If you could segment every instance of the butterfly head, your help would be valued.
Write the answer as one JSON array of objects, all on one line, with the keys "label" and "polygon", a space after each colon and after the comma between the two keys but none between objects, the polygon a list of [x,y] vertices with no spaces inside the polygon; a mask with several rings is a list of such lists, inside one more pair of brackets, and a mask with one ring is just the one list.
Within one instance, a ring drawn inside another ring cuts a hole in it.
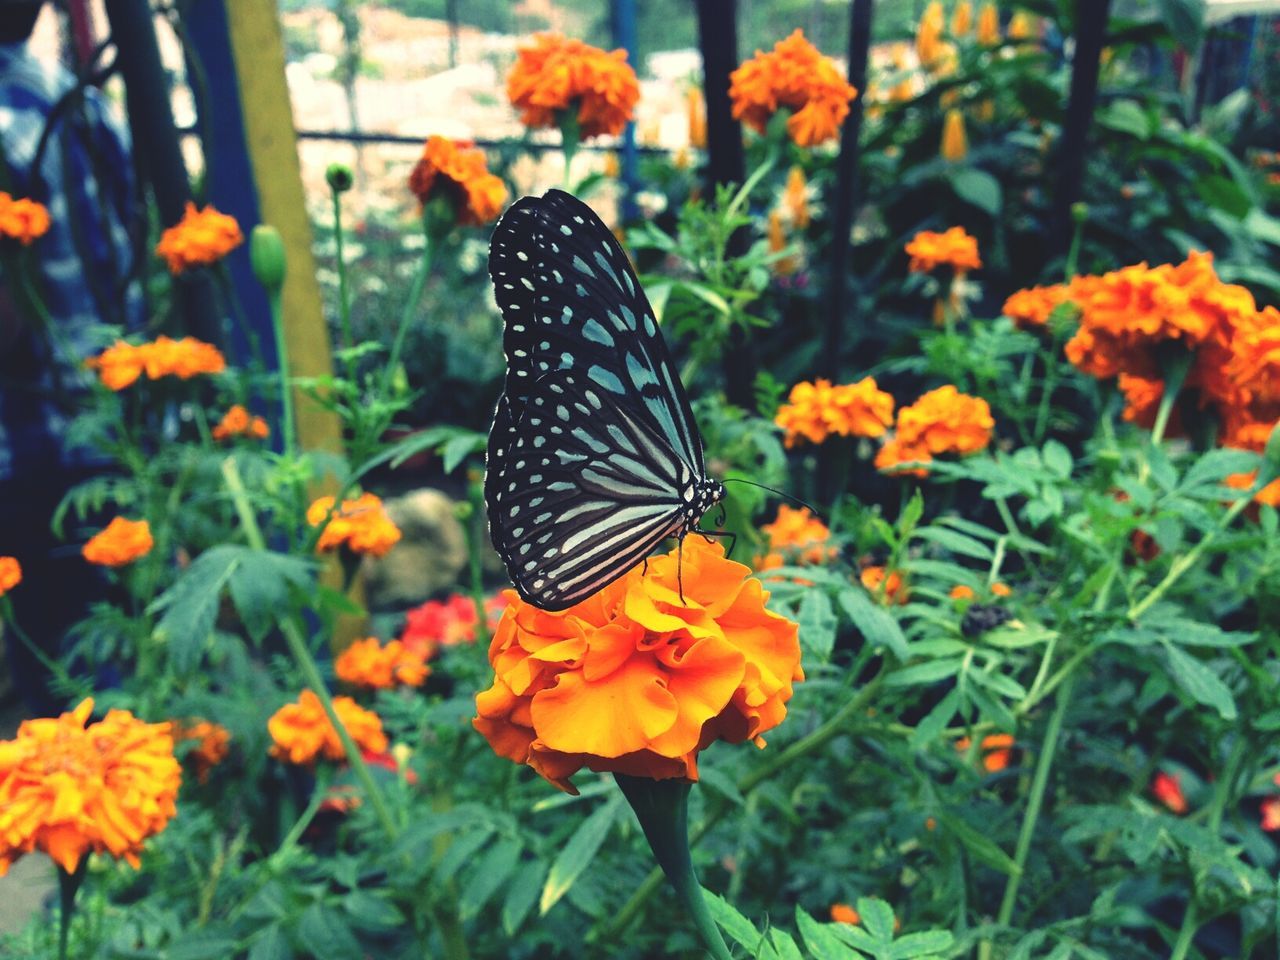
[{"label": "butterfly head", "polygon": [[721,481],[709,478],[697,478],[686,492],[685,521],[687,531],[696,528],[703,515],[712,507],[723,500],[727,494]]}]

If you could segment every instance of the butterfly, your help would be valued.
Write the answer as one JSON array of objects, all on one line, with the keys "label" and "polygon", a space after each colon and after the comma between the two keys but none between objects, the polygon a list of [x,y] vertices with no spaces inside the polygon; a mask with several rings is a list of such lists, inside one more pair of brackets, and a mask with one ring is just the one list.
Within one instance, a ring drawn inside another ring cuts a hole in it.
[{"label": "butterfly", "polygon": [[603,588],[646,558],[665,539],[697,531],[701,516],[726,496],[722,483],[707,477],[701,435],[651,307],[619,242],[589,206],[563,191],[552,190],[541,197],[525,197],[514,204],[497,223],[490,243],[489,270],[503,318],[507,372],[489,436],[484,489],[491,539],[522,599],[548,611],[564,610]]}]

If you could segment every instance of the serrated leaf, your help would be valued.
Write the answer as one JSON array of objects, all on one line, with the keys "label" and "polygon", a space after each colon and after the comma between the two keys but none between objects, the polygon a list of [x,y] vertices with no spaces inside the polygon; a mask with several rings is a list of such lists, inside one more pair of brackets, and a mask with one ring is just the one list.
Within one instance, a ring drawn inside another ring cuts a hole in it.
[{"label": "serrated leaf", "polygon": [[292,946],[287,936],[278,924],[272,924],[261,929],[253,940],[247,955],[247,960],[290,960],[294,957]]},{"label": "serrated leaf", "polygon": [[804,648],[823,660],[828,659],[834,646],[837,620],[828,594],[820,590],[809,590],[803,595],[797,614],[800,641]]},{"label": "serrated leaf", "polygon": [[885,955],[886,960],[916,960],[920,958],[933,957],[951,949],[956,939],[950,931],[940,930],[914,932],[895,940]]},{"label": "serrated leaf", "polygon": [[215,625],[221,594],[241,561],[241,548],[233,545],[221,545],[212,548],[195,559],[169,588],[147,608],[149,613],[164,612],[156,628],[156,637],[167,644],[173,669],[181,676],[190,673],[198,663]]},{"label": "serrated leaf", "polygon": [[495,831],[491,824],[480,824],[471,831],[463,833],[452,841],[434,870],[434,878],[438,881],[450,879],[470,861],[490,839]]},{"label": "serrated leaf", "polygon": [[1198,659],[1172,644],[1166,644],[1164,648],[1173,678],[1180,688],[1196,701],[1216,710],[1222,718],[1229,721],[1236,719],[1238,713],[1232,694],[1227,686],[1212,669]]},{"label": "serrated leaf", "polygon": [[351,924],[359,929],[373,931],[390,931],[402,927],[405,922],[404,915],[395,905],[385,898],[358,888],[342,899],[342,906],[351,918]]},{"label": "serrated leaf", "polygon": [[787,932],[774,927],[770,932],[770,941],[780,960],[803,960],[803,955],[792,937]]},{"label": "serrated leaf", "polygon": [[796,911],[797,927],[806,947],[816,960],[862,960],[862,955],[844,943],[833,933],[830,925],[820,924],[798,905]]},{"label": "serrated leaf", "polygon": [[502,909],[501,916],[503,929],[509,936],[513,936],[521,929],[528,914],[537,900],[550,866],[546,861],[540,860],[524,864],[511,881]]},{"label": "serrated leaf", "polygon": [[234,954],[238,945],[236,939],[218,935],[210,935],[202,931],[187,931],[182,940],[170,946],[165,953],[166,960],[221,960]]},{"label": "serrated leaf", "polygon": [[759,946],[764,937],[756,928],[754,924],[723,898],[704,889],[703,894],[712,918],[730,939],[753,953]]},{"label": "serrated leaf", "polygon": [[459,895],[460,918],[466,920],[478,915],[490,899],[512,874],[519,865],[523,844],[519,839],[507,838],[496,842],[476,864],[474,870]]},{"label": "serrated leaf", "polygon": [[1151,124],[1146,112],[1139,104],[1132,100],[1120,99],[1112,102],[1095,113],[1095,122],[1100,126],[1117,132],[1126,133],[1139,140],[1147,140],[1151,134]]},{"label": "serrated leaf", "polygon": [[899,625],[890,613],[872,601],[866,592],[856,587],[851,587],[840,592],[837,597],[838,603],[871,645],[888,648],[899,661],[905,661],[909,656],[906,639]]},{"label": "serrated leaf", "polygon": [[564,896],[591,862],[611,830],[622,809],[622,795],[618,794],[594,811],[576,830],[551,866],[539,900],[539,911],[543,916]]},{"label": "serrated leaf", "polygon": [[1042,450],[1042,457],[1045,464],[1056,476],[1062,479],[1067,479],[1072,475],[1073,459],[1067,447],[1058,441],[1054,440],[1048,440]]},{"label": "serrated leaf", "polygon": [[939,812],[937,816],[940,825],[966,848],[975,859],[1008,875],[1014,875],[1020,872],[1016,863],[995,842],[960,818],[945,812]]},{"label": "serrated leaf", "polygon": [[856,907],[862,926],[874,938],[887,942],[892,940],[894,932],[894,917],[892,909],[886,902],[877,898],[863,897],[856,900]]},{"label": "serrated leaf", "polygon": [[327,908],[319,903],[313,903],[303,913],[297,929],[298,940],[304,951],[319,960],[347,960],[361,955],[360,945],[343,917],[335,910]]},{"label": "serrated leaf", "polygon": [[279,615],[288,611],[290,587],[306,590],[313,585],[314,566],[309,560],[280,553],[239,547],[239,562],[229,578],[228,586],[232,601],[250,636],[259,643],[274,626]]},{"label": "serrated leaf", "polygon": [[934,526],[920,529],[915,532],[915,537],[934,543],[953,553],[987,562],[993,559],[993,552],[987,545],[976,539],[960,532]]}]

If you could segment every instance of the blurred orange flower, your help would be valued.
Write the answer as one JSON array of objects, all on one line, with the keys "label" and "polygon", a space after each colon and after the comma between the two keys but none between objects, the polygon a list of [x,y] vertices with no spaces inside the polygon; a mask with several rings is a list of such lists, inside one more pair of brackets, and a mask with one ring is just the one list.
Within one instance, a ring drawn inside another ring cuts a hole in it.
[{"label": "blurred orange flower", "polygon": [[855,908],[848,904],[840,903],[832,905],[830,909],[830,917],[833,922],[855,925],[860,924],[860,917]]},{"label": "blurred orange flower", "polygon": [[1002,40],[1000,29],[999,13],[995,3],[987,2],[980,8],[976,36],[979,43],[984,46],[993,46],[999,44]]},{"label": "blurred orange flower", "polygon": [[1188,805],[1181,787],[1179,774],[1172,775],[1159,771],[1154,777],[1151,786],[1151,791],[1157,800],[1173,813],[1181,815],[1188,811]]},{"label": "blurred orange flower", "polygon": [[1280,830],[1280,796],[1273,796],[1265,799],[1261,802],[1260,809],[1261,815],[1260,826],[1262,830],[1269,832]]},{"label": "blurred orange flower", "polygon": [[214,264],[244,241],[240,226],[233,217],[221,213],[211,206],[199,211],[193,203],[188,202],[183,217],[178,223],[164,231],[156,248],[156,254],[165,259],[170,273],[177,275],[192,267]]},{"label": "blurred orange flower", "polygon": [[[268,722],[268,730],[274,743],[270,750],[272,756],[296,765],[312,764],[320,755],[329,760],[341,760],[345,754],[339,735],[330,721],[318,696],[311,689],[303,689],[296,703],[287,703],[274,713]],[[388,749],[388,741],[378,715],[362,708],[349,697],[339,696],[333,698],[335,712],[353,741],[360,749],[380,753]]]},{"label": "blurred orange flower", "polygon": [[489,172],[483,151],[467,143],[433,135],[427,140],[422,157],[418,160],[409,177],[409,188],[424,206],[435,195],[445,195],[455,207],[459,224],[481,225],[495,220],[507,198],[507,189],[501,178]]},{"label": "blurred orange flower", "polygon": [[689,146],[699,149],[706,148],[706,110],[705,99],[701,87],[696,84],[691,84],[686,91],[686,108],[688,123],[688,130]]},{"label": "blurred orange flower", "polygon": [[1056,308],[1068,298],[1066,285],[1058,284],[1047,286],[1036,286],[1016,291],[1007,298],[1002,308],[1002,313],[1014,320],[1017,325],[1024,328],[1042,327],[1047,324],[1049,317]]},{"label": "blurred orange flower", "polygon": [[890,605],[901,605],[907,603],[909,596],[904,572],[897,570],[889,571],[886,578],[886,568],[881,565],[870,565],[862,568],[859,579],[864,587],[873,594],[880,594],[883,589],[884,602]]},{"label": "blurred orange flower", "polygon": [[925,475],[925,469],[896,470],[899,464],[910,462],[929,463],[934,457],[946,454],[967,455],[980,451],[989,445],[994,424],[989,405],[985,399],[960,393],[954,385],[947,385],[924,394],[915,403],[898,410],[895,436],[884,444],[876,458],[876,468],[884,471]]},{"label": "blurred orange flower", "polygon": [[971,600],[976,596],[975,592],[970,586],[959,584],[953,587],[949,593],[949,598],[956,600]]},{"label": "blurred orange flower", "polygon": [[942,3],[937,0],[932,0],[925,8],[917,27],[915,42],[917,55],[921,65],[927,68],[936,63],[942,57],[942,34],[945,24],[945,16]]},{"label": "blurred orange flower", "polygon": [[154,543],[147,520],[134,521],[116,516],[106,528],[92,537],[82,548],[83,558],[93,564],[114,567],[124,566],[149,553]]},{"label": "blurred orange flower", "polygon": [[[770,254],[778,254],[786,248],[787,243],[780,210],[774,209],[768,213],[766,234],[767,246]],[[775,274],[781,277],[789,276],[795,273],[798,268],[797,256],[790,255],[778,257],[772,261],[772,268]]]},{"label": "blurred orange flower", "polygon": [[823,522],[814,516],[808,507],[794,508],[782,503],[773,522],[762,526],[762,531],[768,538],[769,552],[763,557],[757,557],[755,563],[758,570],[774,569],[783,565],[789,561],[801,564],[820,564],[836,555],[836,549],[826,544],[830,537],[830,530]]},{"label": "blurred orange flower", "polygon": [[[991,773],[1006,769],[1011,762],[1014,739],[1011,734],[991,734],[984,737],[981,742],[982,762],[984,769]],[[969,737],[962,737],[956,741],[954,745],[957,751],[963,753],[969,750],[972,742]]]},{"label": "blurred orange flower", "polygon": [[973,4],[968,0],[962,0],[954,7],[951,26],[951,35],[959,37],[967,35],[973,27]]},{"label": "blurred orange flower", "polygon": [[789,171],[782,199],[782,206],[788,213],[792,227],[796,230],[806,230],[810,224],[811,218],[808,190],[804,170],[798,165],[793,165]]},{"label": "blurred orange flower", "polygon": [[[405,613],[406,622],[400,638],[407,648],[421,653],[424,658],[431,658],[440,646],[446,647],[475,642],[476,636],[476,621],[475,604],[470,597],[454,593],[445,601],[429,600]],[[485,599],[486,624],[490,632],[495,630],[507,603],[505,595],[497,595]]]},{"label": "blurred orange flower", "polygon": [[17,559],[11,556],[0,556],[0,597],[4,596],[22,581],[22,572],[21,567]]},{"label": "blurred orange flower", "polygon": [[189,723],[173,722],[173,737],[176,742],[195,741],[195,744],[186,755],[193,761],[198,781],[203,784],[207,782],[210,771],[225,759],[229,752],[230,732],[219,724],[204,720],[200,720]]},{"label": "blurred orange flower", "polygon": [[1000,581],[996,581],[991,584],[990,589],[991,593],[995,596],[1003,598],[1011,596],[1013,591],[1008,585]]},{"label": "blurred orange flower", "polygon": [[635,105],[639,98],[639,85],[634,71],[627,61],[626,51],[621,49],[608,52],[556,33],[539,33],[518,50],[516,63],[507,77],[507,95],[513,106],[522,111],[521,122],[533,129],[558,126],[561,112],[577,108],[581,138],[619,134],[632,117]]},{"label": "blurred orange flower", "polygon": [[155,341],[136,346],[120,340],[97,356],[84,361],[86,367],[97,371],[101,382],[110,389],[116,391],[122,390],[133,384],[144,372],[152,381],[171,375],[186,380],[202,374],[216,374],[226,369],[225,356],[215,347],[191,337],[174,340],[166,336],[159,336]]},{"label": "blurred orange flower", "polygon": [[1124,420],[1134,422],[1143,427],[1149,429],[1153,426],[1164,391],[1164,381],[1160,379],[1151,379],[1125,373],[1120,373],[1118,380],[1118,385],[1125,398],[1126,404],[1122,415]]},{"label": "blurred orange flower", "polygon": [[15,198],[5,192],[0,192],[0,236],[11,238],[27,246],[46,233],[51,225],[48,209],[43,204],[28,198]]},{"label": "blurred orange flower", "polygon": [[868,377],[854,384],[834,386],[825,379],[795,384],[790,392],[788,403],[780,408],[775,416],[775,423],[786,432],[785,442],[788,447],[794,446],[801,437],[819,444],[832,434],[847,436],[873,437],[882,436],[892,422],[894,401],[891,395],[879,389],[874,379]]},{"label": "blurred orange flower", "polygon": [[976,239],[967,233],[962,227],[956,226],[941,233],[930,231],[920,231],[905,247],[905,251],[911,258],[909,269],[913,272],[930,272],[942,264],[950,265],[958,274],[982,267]]},{"label": "blurred orange flower", "polygon": [[520,600],[513,591],[488,653],[496,675],[491,688],[478,694],[475,725],[499,755],[529,766],[561,790],[577,792],[568,779],[582,767],[653,778],[697,778],[697,753],[717,739],[735,743],[750,739],[763,746],[761,735],[783,721],[794,681],[803,680],[796,624],[764,608],[768,596],[746,566],[725,559],[722,547],[691,536],[684,541],[682,562],[675,550],[637,566],[593,596],[564,611],[549,613]]},{"label": "blurred orange flower", "polygon": [[353,500],[344,500],[340,509],[334,510],[336,497],[324,496],[314,501],[307,510],[307,521],[312,526],[325,525],[316,546],[318,553],[344,546],[356,553],[383,556],[401,539],[401,533],[388,516],[380,498],[371,493],[364,493]]},{"label": "blurred orange flower", "polygon": [[0,742],[0,877],[22,855],[40,848],[65,872],[74,873],[86,852],[108,853],[137,867],[144,840],[162,830],[176,813],[175,801],[182,777],[168,723],[147,724],[123,710],[111,710],[102,721],[87,724],[95,702],[89,698],[61,717],[23,721],[14,740]]},{"label": "blurred orange flower", "polygon": [[270,433],[268,423],[260,416],[252,415],[244,406],[236,404],[231,407],[212,431],[213,440],[223,441],[235,437],[248,437],[254,439],[266,439]]},{"label": "blurred orange flower", "polygon": [[756,55],[737,68],[730,76],[730,95],[733,115],[760,133],[764,132],[771,117],[782,107],[794,111],[787,121],[788,134],[797,145],[804,147],[814,146],[837,137],[857,90],[849,84],[831,59],[822,55],[797,28],[788,38],[777,43],[769,54],[757,49]]},{"label": "blurred orange flower", "polygon": [[945,116],[940,151],[941,157],[950,162],[958,162],[964,160],[968,153],[968,144],[963,113],[958,108],[947,109]]},{"label": "blurred orange flower", "polygon": [[425,661],[425,655],[408,647],[398,639],[382,645],[375,636],[353,642],[337,657],[334,667],[337,678],[351,685],[383,689],[388,689],[400,684],[408,686],[420,686],[431,672]]}]

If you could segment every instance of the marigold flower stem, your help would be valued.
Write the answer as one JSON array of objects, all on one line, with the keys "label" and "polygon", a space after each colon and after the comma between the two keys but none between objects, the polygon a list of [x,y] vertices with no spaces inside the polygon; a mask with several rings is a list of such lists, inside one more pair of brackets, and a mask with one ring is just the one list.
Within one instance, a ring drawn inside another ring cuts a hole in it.
[{"label": "marigold flower stem", "polygon": [[424,210],[423,226],[424,244],[421,259],[399,322],[382,380],[382,394],[389,394],[393,378],[400,359],[408,329],[414,317],[431,270],[433,238],[432,232],[428,227]]},{"label": "marigold flower stem", "polygon": [[615,774],[615,779],[636,814],[656,859],[669,880],[709,954],[717,960],[731,960],[731,956],[709,911],[691,859],[687,819],[687,802],[692,782],[680,779],[653,780],[649,778]]},{"label": "marigold flower stem", "polygon": [[[295,619],[290,615],[279,618],[278,623],[287,645],[301,673],[305,685],[315,693],[341,742],[349,764],[361,785],[389,839],[395,841],[398,831],[383,794],[364,761],[362,754],[336,712],[331,695]],[[258,550],[266,550],[266,543],[251,506],[234,458],[228,456],[221,464],[223,476],[250,546]]]},{"label": "marigold flower stem", "polygon": [[280,376],[280,404],[281,426],[283,449],[286,456],[293,460],[296,452],[296,428],[294,416],[292,388],[290,381],[290,368],[287,344],[284,327],[282,305],[282,292],[280,288],[268,291],[268,297]]},{"label": "marigold flower stem", "polygon": [[76,895],[86,873],[89,856],[86,854],[81,856],[75,872],[69,872],[61,868],[57,868],[60,897],[59,926],[59,941],[58,956],[59,960],[67,960],[67,955],[70,926],[74,913]]},{"label": "marigold flower stem", "polygon": [[341,191],[331,188],[335,242],[336,266],[339,284],[339,311],[345,357],[346,376],[351,385],[356,383],[355,359],[353,355],[354,343],[350,317],[350,301],[344,249],[344,236],[341,212]]}]

